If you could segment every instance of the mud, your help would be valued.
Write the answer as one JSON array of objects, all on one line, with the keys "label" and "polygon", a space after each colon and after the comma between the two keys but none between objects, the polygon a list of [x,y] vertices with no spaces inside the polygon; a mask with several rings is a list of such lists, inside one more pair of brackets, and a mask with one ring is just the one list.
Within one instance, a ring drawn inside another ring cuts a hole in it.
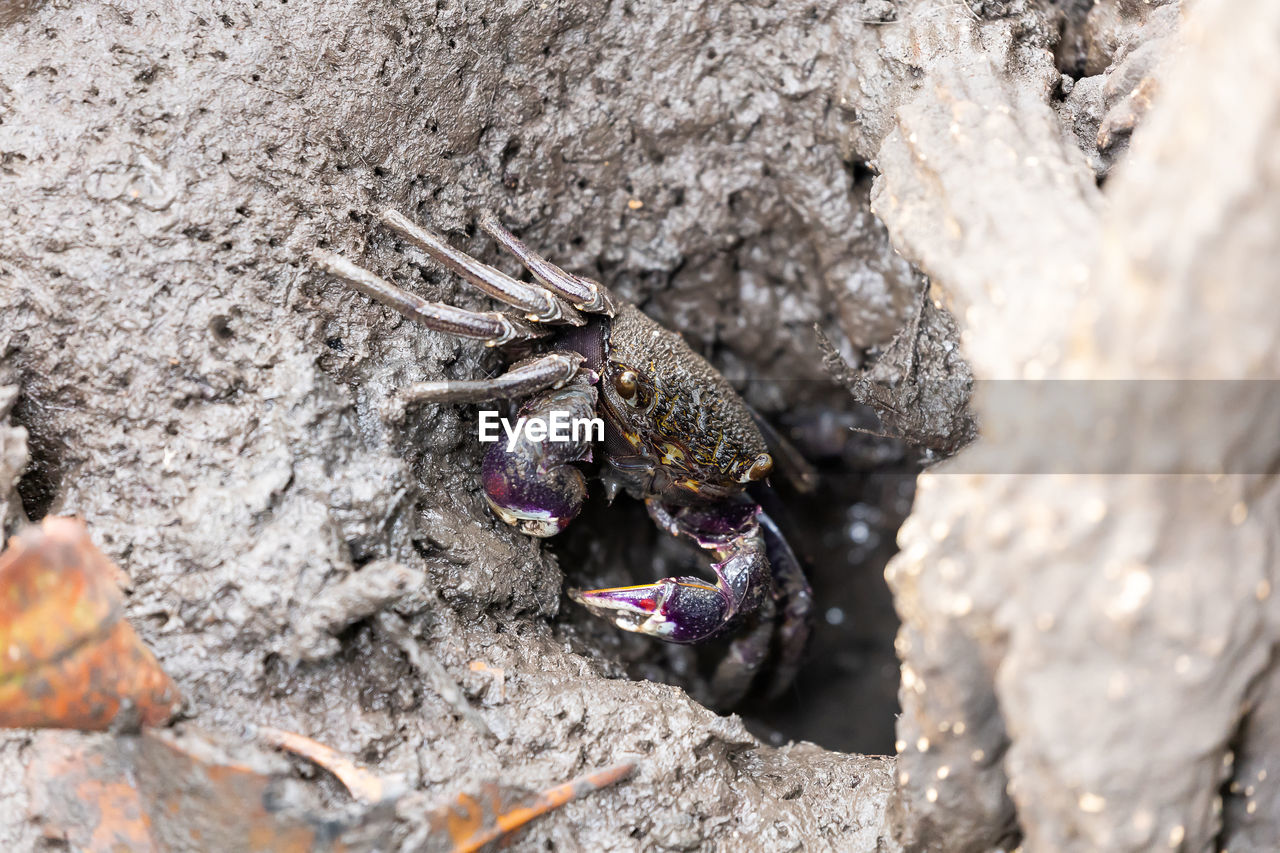
[{"label": "mud", "polygon": [[[391,206],[453,234],[464,248],[508,267],[469,227],[478,208],[492,208],[550,257],[606,281],[702,349],[767,415],[830,395],[810,329],[818,321],[854,351],[892,336],[912,302],[907,265],[893,259],[842,152],[849,123],[836,94],[857,79],[844,35],[875,41],[851,10],[581,5],[550,9],[455,3],[350,7],[300,3],[76,5],[57,2],[20,9],[0,34],[0,161],[7,189],[0,225],[3,359],[21,390],[13,417],[28,432],[32,459],[21,485],[27,514],[81,514],[100,546],[131,573],[130,618],[183,690],[192,723],[233,735],[252,722],[305,732],[437,796],[484,777],[537,789],[626,756],[644,758],[633,780],[538,823],[524,838],[525,846],[691,848],[748,836],[783,850],[806,839],[847,849],[873,846],[890,777],[885,762],[797,747],[778,753],[761,746],[736,717],[716,717],[674,687],[624,680],[613,631],[562,621],[564,578],[554,553],[493,520],[476,486],[479,455],[469,410],[443,407],[396,426],[381,417],[392,390],[417,379],[474,376],[493,366],[482,350],[410,327],[306,268],[302,260],[315,245],[337,249],[433,298],[479,308],[483,301],[370,228],[369,211]],[[457,716],[367,613],[390,606],[480,711],[493,740]],[[7,801],[4,838],[19,850],[33,842],[22,795]],[[363,575],[390,560],[425,578],[420,585],[367,584]],[[8,743],[6,761],[23,761],[22,740]]]},{"label": "mud", "polygon": [[10,422],[11,412],[19,393],[17,385],[0,386],[0,522],[6,530],[14,529],[25,515],[21,497],[17,490],[20,479],[28,466],[27,433],[25,429]]},{"label": "mud", "polygon": [[[1107,357],[1071,362],[1084,371],[1123,371],[1134,328],[1149,329],[1146,352],[1185,367],[1188,353],[1212,353],[1211,364],[1275,368],[1269,333],[1225,335],[1206,313],[1149,319],[1155,297],[1133,282],[1174,279],[1188,295],[1213,278],[1206,233],[1222,241],[1224,280],[1251,281],[1276,267],[1250,235],[1149,216],[1182,207],[1142,188],[1185,185],[1216,152],[1209,140],[1142,156],[1140,138],[1180,139],[1176,106],[1157,111],[1179,21],[1177,4],[1036,2],[687,4],[291,3],[82,4],[0,3],[0,359],[0,417],[0,498],[5,528],[46,513],[83,515],[98,544],[132,576],[128,616],[184,692],[189,721],[234,740],[256,724],[304,732],[436,798],[486,778],[540,790],[590,768],[639,758],[634,778],[541,820],[521,836],[521,848],[569,849],[977,849],[1025,836],[1030,850],[1184,837],[1193,845],[1266,836],[1245,784],[1212,816],[1224,745],[1238,736],[1239,774],[1268,769],[1272,715],[1258,712],[1237,732],[1244,700],[1274,693],[1264,662],[1275,619],[1255,613],[1210,656],[1160,633],[1178,606],[1162,599],[1145,636],[1157,651],[1133,714],[1107,713],[1105,674],[1125,665],[1123,643],[1099,651],[1094,622],[1065,620],[1073,583],[1157,527],[1185,537],[1137,558],[1167,569],[1155,589],[1192,587],[1224,626],[1261,587],[1270,480],[1174,498],[1148,483],[999,486],[980,479],[929,477],[891,574],[904,668],[898,681],[883,566],[912,498],[920,454],[881,433],[884,426],[825,375],[815,323],[851,372],[875,365],[916,314],[922,273],[956,321],[965,360],[979,380],[1054,369],[1088,334],[1062,331],[1081,305],[1108,305]],[[394,389],[421,379],[474,377],[497,366],[490,352],[415,328],[306,268],[312,247],[336,249],[429,297],[476,309],[485,302],[371,225],[386,206],[446,231],[468,252],[515,271],[470,224],[490,208],[554,260],[604,281],[685,337],[829,475],[815,498],[778,490],[799,551],[810,560],[821,614],[812,664],[784,704],[722,717],[699,705],[706,659],[616,632],[567,604],[565,583],[637,577],[689,558],[660,539],[635,505],[592,506],[564,540],[545,546],[494,520],[477,488],[480,453],[469,408],[431,407],[400,423],[383,417]],[[1260,82],[1221,106],[1273,117],[1274,65],[1231,66],[1209,37],[1187,62]],[[1235,187],[1274,186],[1276,171],[1249,172],[1274,127],[1216,117],[1213,127],[1235,129]],[[0,839],[8,850],[37,845],[24,791],[4,781]],[[956,376],[955,341],[946,333],[915,338],[926,376]],[[1097,497],[1114,535],[1045,539]],[[1150,734],[1179,726],[1152,708],[1203,708],[1212,721],[1153,748]],[[1169,233],[1200,252],[1170,255],[1172,268],[1126,273],[1123,258],[1151,258]],[[835,748],[887,752],[901,683],[896,762],[777,742],[804,736]],[[19,779],[28,739],[15,733],[0,745],[0,780]],[[1243,501],[1252,541],[1233,552],[1219,525]],[[1170,690],[1184,654],[1196,666],[1207,663],[1198,690]],[[1057,712],[1080,689],[1096,699],[1087,719]],[[1198,581],[1193,565],[1236,565],[1228,583]],[[1262,192],[1239,191],[1248,214],[1275,223]],[[1220,0],[1205,0],[1204,33],[1227,32]],[[1240,328],[1262,328],[1266,300],[1235,316]],[[1261,0],[1244,16],[1264,33],[1275,17]],[[1133,782],[1151,754],[1164,787]],[[936,405],[943,433],[966,420]],[[1104,222],[1099,177],[1115,200]]]}]

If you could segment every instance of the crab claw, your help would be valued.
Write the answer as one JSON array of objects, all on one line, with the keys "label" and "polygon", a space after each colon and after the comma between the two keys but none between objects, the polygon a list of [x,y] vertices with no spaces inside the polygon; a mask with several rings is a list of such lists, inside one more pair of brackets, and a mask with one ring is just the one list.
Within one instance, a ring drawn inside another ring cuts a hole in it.
[{"label": "crab claw", "polygon": [[486,455],[482,469],[482,481],[489,505],[502,521],[515,527],[525,534],[537,537],[551,537],[562,531],[578,514],[586,495],[585,479],[580,471],[568,464],[541,465],[542,457],[508,452],[502,445],[496,444]]},{"label": "crab claw", "polygon": [[[501,520],[530,536],[549,537],[561,532],[579,513],[587,493],[585,477],[574,463],[590,460],[592,447],[589,440],[565,442],[531,440],[523,431],[514,442],[499,440],[486,452],[482,468],[482,483],[488,503]],[[580,373],[568,386],[541,393],[520,408],[520,417],[545,423],[552,412],[563,411],[571,418],[589,418],[595,412],[596,392],[589,376]]]},{"label": "crab claw", "polygon": [[[733,707],[748,692],[761,665],[770,655],[776,633],[780,646],[778,659],[781,681],[773,682],[772,692],[789,683],[799,664],[806,639],[812,594],[793,553],[773,521],[750,499],[699,506],[672,506],[650,497],[645,503],[658,528],[697,544],[710,558],[714,582],[692,577],[667,578],[651,584],[590,590],[569,590],[570,597],[594,615],[612,621],[618,628],[674,643],[693,644],[712,637],[733,625],[746,629],[731,642],[710,683],[711,704],[721,708]],[[774,619],[781,613],[780,631],[775,631]]]},{"label": "crab claw", "polygon": [[727,592],[697,577],[666,578],[653,584],[592,590],[569,590],[570,597],[595,615],[613,621],[618,628],[655,637],[674,643],[697,643],[716,633],[729,621],[736,607]]}]

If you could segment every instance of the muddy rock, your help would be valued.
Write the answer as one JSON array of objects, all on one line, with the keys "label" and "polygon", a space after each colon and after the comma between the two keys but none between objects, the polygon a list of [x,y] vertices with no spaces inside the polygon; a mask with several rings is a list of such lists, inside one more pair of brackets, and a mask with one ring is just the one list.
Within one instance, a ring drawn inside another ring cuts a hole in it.
[{"label": "muddy rock", "polygon": [[[1105,207],[1079,151],[1054,139],[1048,105],[1029,107],[1033,93],[978,74],[936,73],[920,102],[900,110],[901,133],[886,137],[874,198],[896,246],[922,267],[955,310],[977,382],[974,403],[984,430],[977,446],[1020,461],[1017,476],[990,476],[991,468],[963,468],[964,455],[921,478],[917,502],[888,575],[903,622],[897,790],[886,826],[904,850],[977,850],[1021,840],[1027,850],[1265,849],[1277,843],[1262,810],[1274,751],[1268,740],[1275,626],[1274,431],[1256,425],[1273,421],[1275,404],[1252,380],[1276,376],[1275,303],[1250,284],[1275,274],[1275,243],[1257,237],[1280,227],[1276,201],[1275,41],[1280,19],[1270,4],[1202,2],[1185,25],[1185,47],[1160,83],[1158,98],[1106,188]],[[1131,423],[1108,439],[1123,459],[1166,444],[1164,475],[1140,476],[1121,466],[1102,473],[1050,473],[1054,450],[992,430],[990,380],[1035,384],[1042,378],[1119,381]],[[1150,391],[1171,378],[1213,380],[1222,397],[1211,454],[1170,443],[1187,397]],[[974,168],[984,175],[992,195],[970,193]]]},{"label": "muddy rock", "polygon": [[1177,43],[1175,37],[1181,18],[1181,5],[1175,2],[1162,5],[1132,4],[1120,6],[1098,3],[1087,16],[1088,30],[1084,37],[1088,56],[1064,57],[1059,51],[1059,64],[1064,72],[1062,87],[1065,96],[1058,107],[1063,121],[1074,136],[1099,177],[1104,177],[1127,149],[1129,138],[1157,96],[1161,65],[1172,57]]}]

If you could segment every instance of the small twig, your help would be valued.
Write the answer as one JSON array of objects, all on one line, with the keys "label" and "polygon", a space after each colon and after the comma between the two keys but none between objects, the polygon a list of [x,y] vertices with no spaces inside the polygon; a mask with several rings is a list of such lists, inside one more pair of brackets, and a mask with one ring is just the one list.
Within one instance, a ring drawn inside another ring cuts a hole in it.
[{"label": "small twig", "polygon": [[341,753],[304,735],[267,726],[257,728],[258,738],[270,745],[298,755],[325,769],[339,780],[355,799],[368,803],[376,803],[397,797],[404,791],[403,783],[397,779],[384,779],[371,771],[359,765]]},{"label": "small twig", "polygon": [[612,785],[629,777],[636,767],[635,763],[623,763],[586,774],[568,782],[543,791],[529,804],[515,808],[496,817],[497,831],[477,840],[477,848],[515,830],[528,822],[573,800]]},{"label": "small twig", "polygon": [[427,814],[424,824],[405,843],[402,849],[415,850],[426,848],[429,841],[434,842],[430,849],[446,849],[454,853],[472,853],[501,840],[531,821],[571,801],[626,779],[637,766],[633,763],[623,763],[591,772],[566,783],[536,793],[513,790],[492,781],[483,784],[473,793],[461,793]]}]

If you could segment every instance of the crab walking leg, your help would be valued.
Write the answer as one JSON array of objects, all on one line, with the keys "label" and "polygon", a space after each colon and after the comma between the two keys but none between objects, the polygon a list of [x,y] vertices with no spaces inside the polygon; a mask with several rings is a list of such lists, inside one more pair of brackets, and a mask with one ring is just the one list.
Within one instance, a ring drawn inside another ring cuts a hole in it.
[{"label": "crab walking leg", "polygon": [[769,655],[771,642],[775,632],[776,607],[771,597],[765,597],[759,609],[751,618],[745,632],[732,641],[725,655],[718,664],[711,681],[712,702],[715,707],[729,708],[738,704],[750,688],[755,677]]},{"label": "crab walking leg", "polygon": [[549,333],[546,329],[499,312],[473,312],[442,303],[430,302],[399,288],[338,254],[318,249],[311,252],[310,259],[316,267],[372,299],[395,310],[404,316],[430,329],[461,337],[483,340],[487,346],[497,346],[513,341],[539,337]]},{"label": "crab walking leg", "polygon": [[799,561],[777,525],[767,513],[761,512],[759,520],[765,540],[774,583],[773,597],[778,603],[781,613],[776,629],[779,650],[772,669],[767,695],[771,698],[777,697],[792,683],[798,670],[812,630],[813,593]]},{"label": "crab walking leg", "polygon": [[[552,418],[562,413],[568,423],[582,423],[595,417],[596,398],[595,375],[590,371],[580,371],[563,387],[545,391],[527,400],[519,410],[519,417],[526,420],[511,442],[505,436],[489,447],[482,465],[482,484],[491,508],[504,521],[530,536],[549,537],[563,530],[578,513],[586,496],[586,479],[574,463],[591,460],[593,437],[588,429],[585,435],[569,433],[569,441],[549,440],[553,428]],[[541,422],[546,440],[533,439],[529,433],[536,422]]]},{"label": "crab walking leg", "polygon": [[430,381],[414,384],[400,393],[403,405],[422,403],[470,403],[526,397],[538,392],[562,387],[576,376],[585,358],[576,352],[554,352],[520,362],[501,375],[490,379]]},{"label": "crab walking leg", "polygon": [[646,585],[570,592],[571,597],[595,615],[612,620],[618,628],[678,643],[697,643],[721,631],[736,616],[756,611],[770,592],[770,572],[763,539],[755,517],[760,509],[751,502],[704,508],[670,508],[651,498],[645,502],[656,524],[674,535],[688,537],[714,556],[715,584],[693,577],[668,578]]},{"label": "crab walking leg", "polygon": [[604,285],[587,278],[569,273],[530,249],[500,223],[494,214],[487,212],[481,215],[479,225],[510,252],[548,289],[583,311],[614,316],[618,305],[611,293]]},{"label": "crab walking leg", "polygon": [[394,210],[387,210],[381,215],[380,222],[472,285],[496,299],[521,310],[529,320],[540,322],[557,322],[583,326],[585,320],[577,311],[546,289],[519,281],[451,246],[440,236],[414,223],[406,217]]}]

